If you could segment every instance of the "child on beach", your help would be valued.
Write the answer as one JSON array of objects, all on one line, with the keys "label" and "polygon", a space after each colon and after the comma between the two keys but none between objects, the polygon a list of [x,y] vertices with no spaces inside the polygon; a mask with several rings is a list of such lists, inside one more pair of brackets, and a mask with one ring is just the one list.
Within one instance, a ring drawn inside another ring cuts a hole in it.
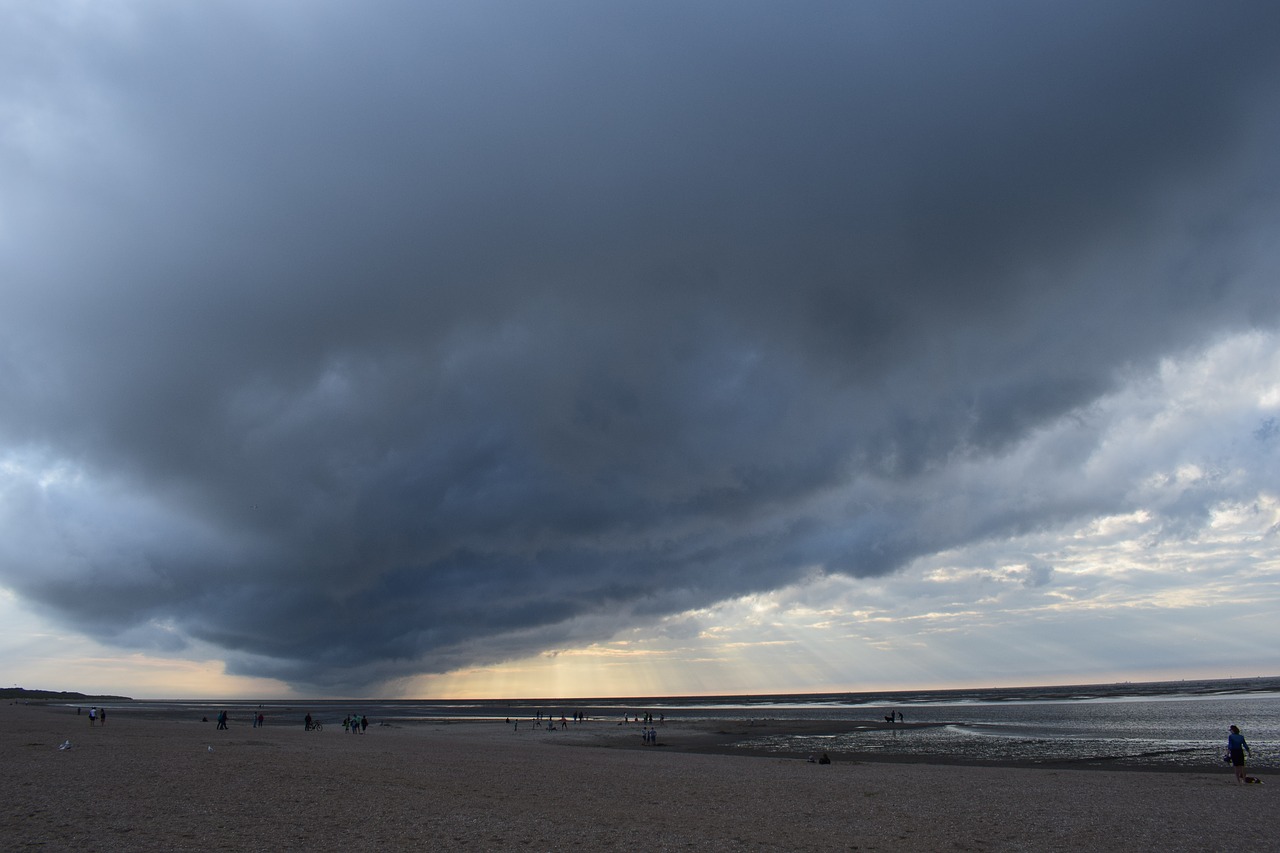
[{"label": "child on beach", "polygon": [[1234,769],[1237,782],[1241,784],[1245,783],[1245,754],[1250,751],[1247,742],[1236,725],[1230,725],[1227,747],[1227,756]]}]

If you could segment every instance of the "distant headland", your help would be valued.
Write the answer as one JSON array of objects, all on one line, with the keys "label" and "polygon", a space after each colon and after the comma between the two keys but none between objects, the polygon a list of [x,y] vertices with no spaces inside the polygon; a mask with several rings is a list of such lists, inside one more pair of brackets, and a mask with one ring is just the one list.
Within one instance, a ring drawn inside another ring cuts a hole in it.
[{"label": "distant headland", "polygon": [[5,688],[0,690],[0,700],[31,702],[51,702],[84,703],[94,701],[133,701],[131,697],[108,695],[89,695],[77,692],[37,690],[33,690],[22,688]]}]

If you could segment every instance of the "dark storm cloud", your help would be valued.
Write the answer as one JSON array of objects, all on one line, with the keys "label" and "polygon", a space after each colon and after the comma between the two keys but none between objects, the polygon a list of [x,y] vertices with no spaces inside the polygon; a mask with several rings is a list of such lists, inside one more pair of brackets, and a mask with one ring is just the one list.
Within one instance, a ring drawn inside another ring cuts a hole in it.
[{"label": "dark storm cloud", "polygon": [[463,11],[406,4],[189,7],[155,3],[81,12],[16,9],[3,46],[3,253],[0,445],[34,465],[66,464],[80,477],[58,489],[6,490],[6,583],[67,621],[134,645],[200,639],[225,649],[234,669],[323,688],[348,687],[606,637],[625,624],[793,581],[814,566],[857,575],[886,574],[914,556],[1111,505],[1120,490],[976,508],[939,525],[935,475],[955,462],[998,454],[1114,387],[1118,374],[1248,325],[1275,324],[1274,263],[1259,248],[1276,221],[1277,11],[1273,4],[1097,3],[1050,11],[1009,4],[468,5]]}]

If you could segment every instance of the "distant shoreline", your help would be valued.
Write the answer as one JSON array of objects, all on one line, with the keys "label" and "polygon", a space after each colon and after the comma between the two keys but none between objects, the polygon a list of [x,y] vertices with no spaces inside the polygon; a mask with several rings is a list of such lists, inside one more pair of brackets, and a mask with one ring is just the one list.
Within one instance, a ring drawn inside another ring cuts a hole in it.
[{"label": "distant shoreline", "polygon": [[1010,702],[1157,697],[1169,695],[1215,695],[1220,693],[1245,694],[1261,692],[1280,692],[1280,674],[1212,679],[1178,679],[1154,681],[1128,681],[998,687],[932,688],[877,690],[817,691],[794,693],[751,693],[695,695],[463,698],[436,697],[392,698],[375,696],[353,697],[186,697],[176,696],[140,698],[18,688],[0,689],[0,698],[75,702],[104,701],[217,706],[222,704],[237,706],[262,704],[303,708],[313,704],[398,704],[500,706],[526,706],[531,709],[551,707],[604,706],[631,709],[704,705],[760,706],[763,711],[779,701],[843,703],[852,699],[861,704],[880,705],[912,704],[918,702]]},{"label": "distant shoreline", "polygon": [[92,695],[75,692],[36,690],[21,688],[0,689],[0,700],[21,701],[25,704],[109,702],[135,702],[131,697],[111,695]]}]

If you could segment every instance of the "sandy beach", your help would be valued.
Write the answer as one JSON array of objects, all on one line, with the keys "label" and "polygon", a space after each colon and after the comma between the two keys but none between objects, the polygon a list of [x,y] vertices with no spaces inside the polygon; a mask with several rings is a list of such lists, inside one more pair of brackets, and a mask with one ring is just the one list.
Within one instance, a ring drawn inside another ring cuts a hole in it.
[{"label": "sandy beach", "polygon": [[660,729],[660,746],[641,748],[638,727],[596,720],[553,731],[483,722],[372,726],[362,735],[345,734],[339,724],[308,734],[298,721],[276,719],[255,730],[244,716],[222,732],[211,722],[113,712],[103,728],[63,707],[0,705],[0,835],[6,850],[569,850],[1063,850],[1185,850],[1274,849],[1280,830],[1277,802],[1280,783],[1236,786],[1228,769],[1191,773],[959,766],[838,760],[828,767],[790,758],[718,754],[723,735],[670,723]]}]

